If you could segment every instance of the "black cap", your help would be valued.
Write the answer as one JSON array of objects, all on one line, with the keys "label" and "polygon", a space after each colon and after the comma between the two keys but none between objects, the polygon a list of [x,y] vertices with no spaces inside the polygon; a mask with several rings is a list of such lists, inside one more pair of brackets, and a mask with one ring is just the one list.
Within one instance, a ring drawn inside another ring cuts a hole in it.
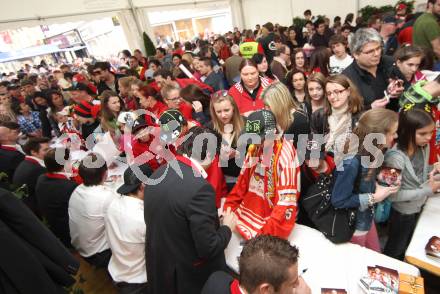
[{"label": "black cap", "polygon": [[13,83],[12,83],[7,86],[7,90],[12,90],[21,88],[20,87],[20,85]]},{"label": "black cap", "polygon": [[[131,167],[128,167],[125,171],[123,176],[124,180],[124,184],[118,188],[117,193],[125,195],[127,195],[136,191],[139,187],[142,182],[138,177]],[[153,172],[152,168],[147,164],[143,164],[138,166],[138,167],[144,176],[150,177]]]},{"label": "black cap", "polygon": [[67,91],[85,91],[90,95],[95,95],[95,94],[91,88],[85,84],[77,82],[72,85],[72,87],[68,88]]},{"label": "black cap", "polygon": [[275,134],[277,129],[276,120],[275,116],[271,111],[267,110],[259,110],[254,112],[249,115],[246,121],[245,128],[245,132],[251,134],[256,134],[262,137],[268,134]]},{"label": "black cap", "polygon": [[175,109],[168,109],[162,113],[159,119],[160,125],[160,139],[167,143],[172,143],[179,137],[182,132],[183,127],[186,123],[186,119],[184,117],[181,112]]},{"label": "black cap", "polygon": [[382,23],[386,24],[388,23],[392,23],[396,24],[397,22],[396,17],[393,15],[387,14],[389,15],[385,15],[382,19]]},{"label": "black cap", "polygon": [[133,123],[132,128],[132,132],[133,134],[142,129],[149,126],[146,120],[144,115],[142,115],[136,119]]}]

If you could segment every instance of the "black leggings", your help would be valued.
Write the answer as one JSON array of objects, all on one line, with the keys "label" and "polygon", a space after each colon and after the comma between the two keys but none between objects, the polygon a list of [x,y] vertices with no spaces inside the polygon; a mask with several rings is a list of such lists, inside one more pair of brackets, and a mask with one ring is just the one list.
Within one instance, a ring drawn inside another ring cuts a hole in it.
[{"label": "black leggings", "polygon": [[389,233],[388,240],[384,249],[384,254],[385,254],[396,259],[403,260],[405,255],[406,250],[410,242],[417,223],[417,221],[419,214],[402,214],[392,208],[389,221]]}]

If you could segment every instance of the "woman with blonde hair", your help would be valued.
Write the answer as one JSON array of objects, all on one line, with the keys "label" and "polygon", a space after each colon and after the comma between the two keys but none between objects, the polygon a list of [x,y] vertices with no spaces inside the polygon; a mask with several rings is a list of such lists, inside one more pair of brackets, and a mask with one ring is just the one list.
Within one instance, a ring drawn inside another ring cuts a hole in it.
[{"label": "woman with blonde hair", "polygon": [[294,134],[293,143],[296,149],[299,136],[302,134],[310,134],[309,120],[306,113],[303,112],[297,102],[292,97],[287,87],[282,82],[275,82],[271,84],[263,91],[262,96],[264,102],[265,108],[271,111],[275,115],[280,134]]},{"label": "woman with blonde hair", "polygon": [[244,128],[245,122],[245,118],[241,116],[237,105],[233,97],[229,95],[227,91],[222,90],[213,94],[211,98],[210,108],[211,122],[206,126],[218,133],[222,138],[222,146],[220,154],[220,159],[222,163],[222,169],[229,191],[234,186],[241,169],[241,164],[237,164],[237,162],[241,162],[244,158],[244,154],[241,159],[239,152],[237,153],[239,136]]},{"label": "woman with blonde hair", "polygon": [[[353,132],[357,139],[354,144],[347,140],[345,150],[347,152],[351,149],[357,151],[347,156],[338,164],[338,168],[334,172],[334,183],[331,195],[331,202],[334,207],[338,209],[351,209],[356,211],[356,217],[354,227],[355,230],[351,242],[371,249],[380,252],[380,246],[378,237],[374,222],[374,208],[376,204],[382,201],[399,190],[400,184],[393,186],[387,187],[379,185],[376,181],[377,172],[382,163],[380,162],[386,149],[390,148],[394,145],[394,141],[397,137],[398,121],[398,115],[393,111],[386,109],[377,108],[365,112],[360,118]],[[374,138],[380,136],[382,140],[374,139],[369,135],[374,134]]]},{"label": "woman with blonde hair", "polygon": [[326,151],[330,151],[335,153],[342,152],[347,138],[352,132],[355,127],[363,108],[363,99],[356,87],[346,76],[341,74],[341,75],[330,76],[325,83],[325,91],[326,95],[325,106],[321,109],[313,114],[311,119],[313,132],[325,135],[327,136],[326,145]]}]

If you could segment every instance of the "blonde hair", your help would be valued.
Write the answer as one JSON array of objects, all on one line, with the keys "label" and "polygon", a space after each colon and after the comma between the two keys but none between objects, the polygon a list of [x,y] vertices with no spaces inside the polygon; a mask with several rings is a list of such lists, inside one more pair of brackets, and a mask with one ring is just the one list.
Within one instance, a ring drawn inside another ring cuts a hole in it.
[{"label": "blonde hair", "polygon": [[180,88],[178,84],[174,82],[169,82],[171,83],[165,83],[161,89],[160,94],[161,92],[161,96],[165,99],[168,99],[168,96],[171,91],[175,90],[180,91]]},{"label": "blonde hair", "polygon": [[261,95],[263,100],[264,104],[269,107],[273,114],[275,115],[277,123],[283,132],[287,130],[289,126],[293,123],[293,119],[292,110],[299,111],[299,107],[295,100],[292,97],[287,87],[283,83],[279,82],[274,82],[265,88]]},{"label": "blonde hair", "polygon": [[186,54],[185,52],[182,56],[182,60],[186,60],[190,65],[193,63],[193,56],[192,54],[187,52]]},{"label": "blonde hair", "polygon": [[210,107],[210,111],[213,127],[214,130],[220,134],[224,134],[224,125],[218,118],[215,112],[214,105],[220,103],[224,101],[229,101],[233,109],[232,123],[233,127],[232,138],[233,138],[232,142],[236,144],[242,131],[244,127],[244,122],[243,118],[240,114],[238,107],[235,101],[232,96],[228,95],[222,96],[215,93],[211,99]]},{"label": "blonde hair", "polygon": [[[373,133],[386,135],[391,129],[398,121],[398,115],[396,112],[386,109],[379,108],[375,108],[367,111],[362,114],[353,132],[359,139],[358,154],[363,155],[367,155],[369,154],[364,145],[364,141],[366,136]],[[377,145],[376,147],[381,150],[385,147],[382,145]]]},{"label": "blonde hair", "polygon": [[135,77],[133,76],[129,76],[127,77],[123,77],[118,80],[118,81],[122,87],[126,88],[130,88],[132,83],[137,80],[139,80]]}]

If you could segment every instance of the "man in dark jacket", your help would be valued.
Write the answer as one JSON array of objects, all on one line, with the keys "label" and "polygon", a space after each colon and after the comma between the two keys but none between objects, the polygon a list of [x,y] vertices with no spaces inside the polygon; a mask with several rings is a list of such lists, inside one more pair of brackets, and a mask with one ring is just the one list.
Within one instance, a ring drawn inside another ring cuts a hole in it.
[{"label": "man in dark jacket", "polygon": [[69,176],[64,172],[64,162],[58,162],[56,158],[56,153],[59,152],[60,156],[59,160],[64,161],[68,159],[70,154],[69,149],[59,148],[58,150],[54,149],[49,150],[44,157],[44,162],[47,169],[47,173],[40,175],[37,181],[35,190],[38,206],[42,214],[47,220],[50,228],[54,235],[59,238],[62,243],[68,248],[72,247],[71,243],[69,227],[68,205],[70,197],[77,185],[74,181],[70,180]]},{"label": "man in dark jacket", "polygon": [[38,177],[42,174],[46,172],[46,170],[43,159],[49,148],[49,138],[31,138],[23,147],[24,152],[26,153],[26,157],[18,166],[13,177],[13,184],[17,186],[25,186],[28,193],[23,199],[24,203],[38,216],[40,215],[35,194],[35,188]]},{"label": "man in dark jacket", "polygon": [[79,268],[79,263],[76,259],[56,238],[35,216],[27,207],[10,192],[0,188],[0,243],[3,247],[0,251],[0,293],[17,294],[30,294],[37,293],[54,294],[65,293],[64,287],[68,287],[75,283],[75,279],[73,277],[77,272]]},{"label": "man in dark jacket", "polygon": [[351,51],[355,60],[343,72],[357,87],[361,95],[364,99],[364,106],[367,108],[386,107],[393,110],[398,110],[398,99],[404,89],[399,80],[390,80],[389,70],[392,68],[393,60],[390,56],[382,56],[382,51],[383,41],[378,32],[371,28],[367,29],[359,29],[354,35],[350,44]]},{"label": "man in dark jacket", "polygon": [[203,82],[209,86],[216,92],[220,90],[224,90],[225,88],[225,78],[222,72],[221,71],[215,72],[213,69],[213,64],[211,59],[206,57],[202,57],[204,58],[200,58],[200,62],[199,69],[201,75],[205,77],[205,79]]},{"label": "man in dark jacket", "polygon": [[20,132],[20,128],[18,124],[14,122],[5,122],[0,125],[0,173],[4,173],[4,179],[2,177],[0,186],[7,188],[12,181],[13,175],[17,167],[24,158],[24,154],[20,151],[19,152],[17,142]]},{"label": "man in dark jacket", "polygon": [[97,62],[94,67],[93,71],[93,75],[100,80],[99,84],[97,86],[98,90],[98,94],[101,95],[103,91],[107,90],[111,90],[117,93],[119,93],[119,87],[118,82],[119,78],[123,77],[125,75],[117,74],[116,74],[111,71],[111,66],[109,62]]},{"label": "man in dark jacket", "polygon": [[320,47],[329,47],[329,40],[332,35],[331,33],[327,32],[326,31],[325,19],[318,19],[314,24],[316,32],[312,37],[311,41],[311,45],[315,47],[315,48]]},{"label": "man in dark jacket", "polygon": [[270,22],[267,23],[262,26],[267,29],[270,33],[268,35],[260,39],[259,42],[263,48],[268,64],[272,64],[271,63],[275,54],[276,48],[275,40],[274,25]]},{"label": "man in dark jacket", "polygon": [[[211,185],[205,180],[206,174],[205,169],[209,167],[211,159],[218,153],[220,140],[212,147],[213,139],[217,137],[209,130],[199,127],[193,127],[188,131],[193,134],[178,147],[181,155],[155,171],[150,181],[161,181],[155,185],[147,185],[144,198],[145,210],[145,220],[147,229],[146,238],[146,258],[147,276],[151,294],[160,293],[199,293],[211,273],[226,268],[224,250],[230,241],[232,230],[236,223],[236,216],[229,211],[224,215],[223,226],[219,224],[218,214],[215,204],[215,194]],[[208,150],[208,143],[204,140],[200,140],[201,144],[192,146],[196,138],[201,139],[201,136],[209,136],[210,146],[215,150]],[[162,132],[168,128],[172,132],[173,121],[162,128]]]}]

